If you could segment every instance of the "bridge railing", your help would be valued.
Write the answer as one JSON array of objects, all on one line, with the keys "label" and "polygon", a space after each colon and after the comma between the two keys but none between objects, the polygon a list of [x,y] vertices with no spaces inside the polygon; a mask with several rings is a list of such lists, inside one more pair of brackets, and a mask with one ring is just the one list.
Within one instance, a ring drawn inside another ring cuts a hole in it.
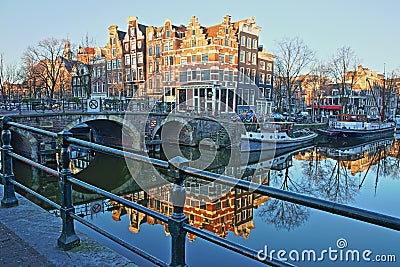
[{"label": "bridge railing", "polygon": [[[198,229],[189,224],[183,209],[186,197],[186,192],[184,183],[187,176],[197,177],[209,181],[213,181],[244,190],[251,190],[256,193],[339,215],[400,231],[400,219],[395,217],[316,198],[230,177],[209,172],[189,167],[188,160],[178,157],[165,161],[149,158],[144,156],[73,138],[71,133],[65,131],[58,133],[51,132],[13,122],[7,116],[2,119],[2,146],[1,150],[2,178],[4,189],[4,196],[1,202],[1,207],[12,207],[18,205],[18,201],[15,195],[14,186],[18,187],[59,210],[62,218],[62,231],[58,241],[58,246],[62,249],[67,250],[79,245],[80,241],[74,229],[74,220],[75,220],[109,238],[124,247],[153,263],[160,266],[186,266],[185,252],[186,242],[186,236],[188,232],[215,244],[260,262],[275,266],[294,266],[288,263],[280,261],[274,258],[270,258],[255,250],[221,238],[202,229]],[[69,148],[71,144],[82,146],[95,150],[127,158],[169,170],[173,177],[174,185],[171,190],[171,198],[173,206],[173,216],[168,216],[128,200],[80,180],[74,177],[69,168]],[[122,204],[168,224],[171,236],[171,260],[169,264],[130,244],[111,234],[79,216],[75,212],[72,200],[72,185],[76,185]],[[54,170],[15,153],[11,149],[11,127],[17,128],[57,139],[60,156],[60,162],[58,170]],[[13,158],[43,171],[58,178],[61,194],[61,205],[57,204],[14,180],[13,169]]]}]

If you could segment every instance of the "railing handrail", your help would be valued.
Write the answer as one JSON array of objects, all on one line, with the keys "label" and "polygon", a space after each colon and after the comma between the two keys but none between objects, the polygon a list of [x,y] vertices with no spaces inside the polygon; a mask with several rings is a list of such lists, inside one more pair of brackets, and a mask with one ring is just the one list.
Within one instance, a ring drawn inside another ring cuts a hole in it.
[{"label": "railing handrail", "polygon": [[[172,254],[172,262],[170,266],[180,266],[185,263],[184,249],[185,244],[182,240],[182,233],[190,232],[219,245],[261,262],[278,266],[291,266],[290,264],[269,258],[263,261],[255,255],[256,251],[212,235],[202,229],[196,229],[187,223],[187,219],[183,212],[183,206],[179,206],[173,201],[183,197],[181,188],[184,188],[185,177],[189,175],[209,181],[217,182],[248,191],[309,207],[381,226],[398,231],[400,230],[400,219],[395,217],[317,198],[283,190],[231,177],[193,168],[188,166],[188,161],[183,162],[179,160],[164,161],[150,158],[142,155],[93,143],[75,138],[68,132],[55,133],[13,122],[8,119],[3,118],[2,148],[3,154],[2,161],[3,175],[5,179],[5,199],[2,200],[2,205],[17,206],[17,201],[13,193],[13,185],[17,186],[27,191],[32,190],[14,181],[11,157],[51,174],[59,177],[62,193],[63,204],[60,206],[50,201],[51,206],[59,207],[63,220],[63,231],[59,241],[69,235],[76,237],[73,227],[74,219],[103,234],[105,231],[78,217],[74,212],[71,193],[72,184],[77,185],[153,217],[169,225],[172,238],[173,250],[179,256]],[[171,197],[175,211],[171,217],[145,207],[104,190],[74,178],[69,170],[68,164],[70,160],[67,148],[73,144],[118,156],[126,157],[133,160],[172,170],[175,176],[174,181],[175,185],[171,192]],[[58,142],[61,147],[61,171],[54,170],[15,153],[11,149],[10,143],[11,135],[9,128],[10,126],[54,138],[58,138]],[[163,266],[165,263],[140,250],[138,254],[158,265]],[[127,243],[110,234],[104,234],[113,240],[120,240],[120,244],[126,247]],[[44,198],[35,192],[35,197]],[[135,247],[127,247],[135,252]],[[181,248],[181,252],[176,249]]]}]

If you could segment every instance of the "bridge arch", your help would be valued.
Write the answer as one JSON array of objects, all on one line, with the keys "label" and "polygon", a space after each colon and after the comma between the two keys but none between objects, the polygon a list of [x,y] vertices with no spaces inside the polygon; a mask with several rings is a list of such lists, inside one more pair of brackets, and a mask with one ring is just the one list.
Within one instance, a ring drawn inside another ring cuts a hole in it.
[{"label": "bridge arch", "polygon": [[[140,130],[131,122],[133,121],[125,120],[122,116],[103,114],[105,115],[97,114],[95,115],[81,116],[76,120],[69,123],[65,126],[65,130],[70,131],[78,125],[82,124],[86,124],[90,127],[96,130],[97,129],[96,133],[100,135],[106,133],[106,136],[102,136],[98,137],[103,139],[104,142],[99,142],[107,145],[111,145],[132,148],[130,149],[141,150],[141,139]],[[112,143],[117,141],[119,143]]]},{"label": "bridge arch", "polygon": [[183,143],[189,145],[194,145],[194,126],[190,122],[190,121],[180,117],[174,117],[172,118],[168,117],[155,127],[152,133],[152,140],[158,135],[161,139],[170,141],[175,142]]}]

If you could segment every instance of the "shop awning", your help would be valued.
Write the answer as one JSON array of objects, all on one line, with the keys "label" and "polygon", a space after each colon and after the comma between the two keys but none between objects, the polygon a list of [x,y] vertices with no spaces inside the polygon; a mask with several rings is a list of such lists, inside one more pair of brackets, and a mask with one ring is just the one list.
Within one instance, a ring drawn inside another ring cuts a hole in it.
[{"label": "shop awning", "polygon": [[323,105],[319,106],[315,105],[314,104],[313,109],[318,109],[318,108],[322,109],[331,110],[341,110],[341,106],[339,105]]}]

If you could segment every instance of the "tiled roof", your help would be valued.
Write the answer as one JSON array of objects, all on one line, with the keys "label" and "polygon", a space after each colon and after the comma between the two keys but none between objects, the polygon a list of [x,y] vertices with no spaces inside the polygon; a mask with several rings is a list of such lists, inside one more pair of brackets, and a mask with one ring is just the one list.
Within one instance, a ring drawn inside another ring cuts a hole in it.
[{"label": "tiled roof", "polygon": [[220,28],[220,25],[216,25],[214,26],[213,26],[206,28],[207,37],[216,37]]}]

